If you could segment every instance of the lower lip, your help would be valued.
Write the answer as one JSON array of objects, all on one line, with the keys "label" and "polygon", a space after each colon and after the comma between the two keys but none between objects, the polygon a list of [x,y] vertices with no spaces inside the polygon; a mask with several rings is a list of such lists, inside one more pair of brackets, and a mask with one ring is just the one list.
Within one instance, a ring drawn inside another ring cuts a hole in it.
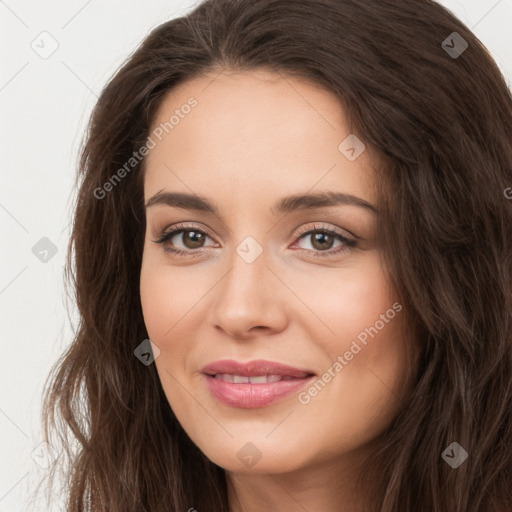
[{"label": "lower lip", "polygon": [[293,394],[297,392],[312,380],[315,376],[280,381],[272,383],[264,383],[258,384],[244,383],[236,384],[218,379],[209,375],[205,375],[207,384],[212,394],[219,400],[224,403],[235,407],[244,408],[254,408],[263,407]]}]

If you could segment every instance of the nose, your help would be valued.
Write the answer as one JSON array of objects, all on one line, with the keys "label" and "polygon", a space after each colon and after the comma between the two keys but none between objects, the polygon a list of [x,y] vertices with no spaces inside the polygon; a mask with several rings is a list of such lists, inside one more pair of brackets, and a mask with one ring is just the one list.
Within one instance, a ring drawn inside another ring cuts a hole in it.
[{"label": "nose", "polygon": [[286,303],[291,298],[286,293],[286,288],[270,268],[264,254],[260,255],[255,261],[249,263],[237,254],[234,254],[231,268],[214,289],[214,304],[212,309],[213,321],[214,326],[233,338],[243,339],[275,333],[285,329],[288,322]]}]

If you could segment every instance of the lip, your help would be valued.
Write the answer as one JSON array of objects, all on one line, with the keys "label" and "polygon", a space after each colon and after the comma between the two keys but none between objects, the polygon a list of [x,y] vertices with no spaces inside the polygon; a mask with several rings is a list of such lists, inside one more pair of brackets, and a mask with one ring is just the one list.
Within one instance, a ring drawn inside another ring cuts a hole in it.
[{"label": "lip", "polygon": [[[279,363],[263,360],[256,360],[246,363],[242,363],[232,360],[221,360],[207,365],[201,370],[205,377],[207,386],[214,397],[228,405],[241,408],[254,408],[263,407],[297,392],[311,381],[316,376],[313,371],[303,370]],[[280,375],[291,379],[268,383],[232,383],[215,378],[215,374],[229,374],[246,376]]]},{"label": "lip", "polygon": [[307,370],[303,370],[279,363],[265,360],[255,360],[245,363],[241,363],[234,360],[227,359],[217,361],[207,365],[202,369],[202,373],[210,375],[221,374],[232,374],[246,376],[278,375],[298,378],[302,378],[310,375],[314,375],[314,372]]}]

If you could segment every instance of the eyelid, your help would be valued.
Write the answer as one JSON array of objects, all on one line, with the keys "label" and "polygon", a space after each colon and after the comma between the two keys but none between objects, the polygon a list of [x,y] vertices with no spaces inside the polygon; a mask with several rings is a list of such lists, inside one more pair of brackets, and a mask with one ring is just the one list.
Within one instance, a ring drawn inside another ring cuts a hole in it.
[{"label": "eyelid", "polygon": [[359,237],[358,237],[349,231],[335,226],[331,226],[323,223],[316,222],[313,226],[309,225],[300,228],[293,233],[293,238],[298,238],[302,235],[311,231],[322,230],[334,232],[339,235],[345,238],[350,238],[355,241],[359,240]]},{"label": "eyelid", "polygon": [[[308,232],[316,230],[321,230],[332,231],[339,235],[344,236],[347,234],[355,240],[359,238],[349,231],[335,226],[328,226],[327,224],[316,222],[313,226],[309,225],[306,225],[294,231],[291,236],[295,239]],[[169,226],[164,229],[159,233],[158,238],[160,239],[172,233],[180,231],[191,230],[202,231],[215,241],[215,237],[209,229],[202,225],[197,223],[195,224],[189,224],[185,222]]]},{"label": "eyelid", "polygon": [[193,230],[203,232],[213,240],[215,240],[215,237],[209,229],[199,223],[191,224],[185,223],[180,223],[169,226],[160,231],[157,236],[157,241],[162,239],[173,233],[184,231]]}]

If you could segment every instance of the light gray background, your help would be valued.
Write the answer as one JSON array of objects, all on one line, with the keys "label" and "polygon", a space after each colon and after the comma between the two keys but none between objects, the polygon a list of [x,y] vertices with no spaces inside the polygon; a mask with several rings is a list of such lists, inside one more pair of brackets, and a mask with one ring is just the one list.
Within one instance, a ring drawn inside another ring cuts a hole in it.
[{"label": "light gray background", "polygon": [[[42,386],[51,366],[71,340],[73,332],[71,325],[76,316],[73,304],[66,305],[62,273],[69,234],[74,177],[79,145],[87,119],[101,89],[124,59],[132,52],[150,30],[164,21],[188,11],[196,2],[163,0],[144,1],[48,0],[42,3],[32,1],[0,0],[0,43],[1,53],[0,84],[1,153],[0,224],[2,231],[0,279],[1,344],[0,369],[0,512],[44,510],[43,504],[30,504],[26,497],[40,480],[45,470],[36,460],[44,460],[39,444],[42,440],[40,428],[40,399]],[[441,4],[445,5],[473,30],[490,51],[510,84],[512,73],[512,0],[442,0]],[[32,247],[43,237],[47,237],[57,246],[57,253],[44,264],[33,254]],[[48,36],[38,36],[45,30],[58,42],[58,49],[45,60],[32,49],[31,44],[49,49],[52,43]]]}]

